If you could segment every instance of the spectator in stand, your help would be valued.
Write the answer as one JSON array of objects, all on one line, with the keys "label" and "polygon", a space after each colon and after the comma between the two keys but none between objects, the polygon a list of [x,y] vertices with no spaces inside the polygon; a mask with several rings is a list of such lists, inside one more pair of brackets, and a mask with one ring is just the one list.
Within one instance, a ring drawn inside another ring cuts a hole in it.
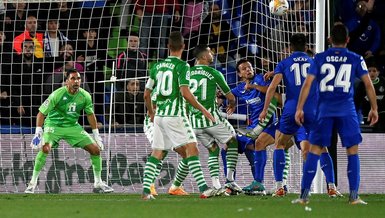
[{"label": "spectator in stand", "polygon": [[356,16],[346,22],[346,25],[349,31],[350,40],[348,46],[349,49],[361,55],[365,58],[368,58],[372,56],[377,52],[380,47],[381,37],[381,31],[376,21],[372,19],[372,16],[368,7],[368,3],[364,0],[359,0],[356,5],[356,12],[358,16]]},{"label": "spectator in stand", "polygon": [[[379,118],[378,122],[373,126],[373,130],[377,132],[385,132],[385,78],[379,75],[380,72],[377,64],[375,59],[373,57],[366,60],[370,78],[373,84],[375,91],[377,99],[378,110]],[[357,111],[361,113],[359,117],[363,117],[363,119],[364,124],[368,124],[367,117],[364,117],[361,115],[367,115],[370,110],[370,103],[365,90],[364,84],[361,80],[356,89],[355,98],[355,103]]]},{"label": "spectator in stand", "polygon": [[60,31],[59,30],[59,24],[57,19],[53,17],[50,17],[47,22],[47,29],[44,35],[44,47],[45,57],[58,57],[60,48],[61,48],[70,40]]},{"label": "spectator in stand", "polygon": [[74,7],[72,2],[60,1],[56,3],[57,5],[57,11],[59,22],[59,30],[65,34],[69,39],[73,40],[78,38],[79,17],[80,17],[79,13],[80,13],[78,8]]},{"label": "spectator in stand", "polygon": [[[128,38],[128,46],[127,50],[119,54],[117,58],[116,67],[116,75],[118,79],[127,78],[131,78],[142,77],[147,76],[147,55],[139,50],[139,37],[137,33],[131,32]],[[126,82],[116,82],[116,89],[119,91],[125,91]]]},{"label": "spectator in stand", "polygon": [[13,48],[19,56],[20,55],[21,55],[23,51],[23,45],[22,45],[25,40],[30,39],[34,42],[34,56],[37,58],[42,58],[44,57],[43,44],[43,37],[44,37],[42,33],[38,33],[37,30],[38,25],[36,16],[30,15],[26,18],[25,25],[25,31],[19,35],[14,38],[13,43]]},{"label": "spectator in stand", "polygon": [[143,96],[143,92],[140,88],[140,81],[134,78],[127,82],[126,91],[122,93],[116,93],[116,99],[115,124],[132,124],[136,125],[139,124],[143,124],[145,111],[144,104]]},{"label": "spectator in stand", "polygon": [[140,32],[140,49],[147,54],[148,58],[152,58],[154,51],[158,51],[157,58],[162,59],[167,56],[166,49],[166,41],[169,34],[170,18],[174,15],[174,22],[180,22],[180,7],[179,0],[137,0],[135,8],[136,15],[138,16],[141,21]]},{"label": "spectator in stand", "polygon": [[236,63],[232,52],[230,52],[230,48],[231,44],[235,44],[236,37],[235,36],[226,20],[222,19],[221,11],[219,5],[215,3],[213,3],[210,8],[211,10],[210,14],[206,17],[202,24],[201,28],[200,37],[200,44],[208,44],[212,51],[215,55],[214,64],[213,62],[214,68],[231,66],[232,68],[236,69]]},{"label": "spectator in stand", "polygon": [[27,18],[27,13],[26,9],[28,5],[25,3],[20,3],[8,3],[7,5],[5,21],[5,28],[8,39],[12,39],[16,36],[22,33],[25,29],[25,22]]}]

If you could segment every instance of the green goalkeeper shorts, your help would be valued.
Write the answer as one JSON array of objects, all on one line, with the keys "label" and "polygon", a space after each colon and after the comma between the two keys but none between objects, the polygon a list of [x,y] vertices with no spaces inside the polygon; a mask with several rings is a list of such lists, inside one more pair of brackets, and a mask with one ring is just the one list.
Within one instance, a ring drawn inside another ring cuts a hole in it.
[{"label": "green goalkeeper shorts", "polygon": [[75,125],[77,126],[69,127],[44,127],[43,141],[45,145],[46,143],[50,144],[52,148],[57,148],[59,145],[59,141],[63,139],[64,140],[73,147],[82,148],[86,147],[88,145],[93,144],[95,143],[94,139],[79,125]]}]

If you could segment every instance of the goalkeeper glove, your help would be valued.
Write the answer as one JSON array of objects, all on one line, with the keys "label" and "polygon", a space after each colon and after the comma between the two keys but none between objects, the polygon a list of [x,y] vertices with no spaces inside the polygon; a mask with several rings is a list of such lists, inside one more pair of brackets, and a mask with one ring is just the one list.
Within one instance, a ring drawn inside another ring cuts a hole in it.
[{"label": "goalkeeper glove", "polygon": [[99,130],[98,129],[94,129],[92,130],[93,134],[93,137],[97,145],[99,146],[100,150],[104,150],[104,147],[103,140],[100,135],[99,132]]},{"label": "goalkeeper glove", "polygon": [[30,145],[31,148],[35,150],[41,149],[40,148],[42,143],[42,139],[43,131],[42,127],[36,127],[35,134]]}]

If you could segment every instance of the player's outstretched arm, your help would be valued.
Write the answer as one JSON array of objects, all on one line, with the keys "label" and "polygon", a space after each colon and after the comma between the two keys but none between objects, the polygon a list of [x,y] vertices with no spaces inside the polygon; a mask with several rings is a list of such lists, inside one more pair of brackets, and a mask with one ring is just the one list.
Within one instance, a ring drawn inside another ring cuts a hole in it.
[{"label": "player's outstretched arm", "polygon": [[90,114],[88,114],[87,117],[88,120],[92,129],[93,135],[93,137],[96,143],[100,149],[100,150],[104,150],[104,147],[103,140],[100,135],[97,126],[97,121],[94,113]]},{"label": "player's outstretched arm", "polygon": [[315,78],[315,76],[310,74],[307,74],[306,78],[300,92],[299,99],[297,105],[295,117],[296,123],[301,126],[304,121],[304,115],[303,108],[309,94],[310,89],[313,82]]},{"label": "player's outstretched arm", "polygon": [[42,145],[42,140],[43,131],[42,127],[44,123],[45,117],[40,111],[37,115],[36,125],[35,134],[30,145],[30,147],[34,149],[35,150],[39,150]]},{"label": "player's outstretched arm", "polygon": [[228,105],[226,109],[227,114],[229,115],[233,114],[235,110],[236,104],[235,96],[230,92],[224,97],[226,97],[228,101]]},{"label": "player's outstretched arm", "polygon": [[207,111],[205,107],[204,107],[197,101],[195,97],[191,92],[188,86],[186,85],[182,85],[184,86],[180,86],[180,91],[182,95],[186,100],[189,103],[195,108],[201,111],[205,117],[212,121],[213,122],[215,122],[215,118]]},{"label": "player's outstretched arm", "polygon": [[368,96],[370,102],[371,108],[368,115],[368,121],[370,121],[370,126],[373,126],[378,120],[378,111],[376,98],[376,94],[372,83],[368,74],[366,74],[361,77],[361,78],[365,86],[367,96]]},{"label": "player's outstretched arm", "polygon": [[283,75],[281,74],[276,74],[273,78],[273,79],[267,90],[264,105],[264,107],[261,113],[260,114],[259,119],[262,123],[263,122],[267,115],[267,111],[271,102],[273,97],[274,97],[275,91],[278,85],[281,81],[283,77]]}]

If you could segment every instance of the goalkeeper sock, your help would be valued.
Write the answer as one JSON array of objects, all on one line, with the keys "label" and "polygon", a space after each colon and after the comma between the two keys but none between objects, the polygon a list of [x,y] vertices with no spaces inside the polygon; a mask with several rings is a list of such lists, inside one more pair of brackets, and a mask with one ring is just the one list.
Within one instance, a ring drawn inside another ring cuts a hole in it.
[{"label": "goalkeeper sock", "polygon": [[238,159],[238,143],[236,139],[234,138],[232,138],[227,144],[228,146],[226,159],[227,165],[227,177],[226,177],[228,181],[234,181],[235,179],[235,171]]},{"label": "goalkeeper sock", "polygon": [[102,163],[102,159],[101,159],[100,155],[92,155],[90,156],[92,167],[93,167],[94,179],[94,183],[100,183],[102,181],[101,176]]},{"label": "goalkeeper sock", "polygon": [[183,159],[179,162],[177,170],[174,181],[172,185],[172,188],[179,187],[187,176],[189,172],[188,161],[186,157],[185,159]]},{"label": "goalkeeper sock", "polygon": [[353,154],[355,155],[349,155],[348,158],[348,163],[347,170],[349,185],[350,195],[350,199],[353,200],[357,199],[358,197],[358,192],[360,180],[360,162],[358,154]]},{"label": "goalkeeper sock", "polygon": [[290,157],[289,150],[286,149],[284,150],[285,154],[285,164],[283,172],[283,185],[287,185],[287,181],[288,177],[290,164],[291,160]]},{"label": "goalkeeper sock", "polygon": [[274,150],[273,159],[273,164],[275,181],[278,182],[282,182],[283,180],[283,172],[285,165],[285,157],[284,150],[282,149],[276,149]]},{"label": "goalkeeper sock", "polygon": [[324,152],[326,153],[322,153],[320,157],[320,164],[321,168],[325,175],[327,184],[333,183],[333,184],[335,183],[334,172],[334,168],[331,156],[330,155],[328,152]]},{"label": "goalkeeper sock", "polygon": [[187,158],[188,162],[189,170],[192,174],[197,183],[198,186],[201,193],[208,189],[208,187],[204,178],[200,163],[199,158],[198,156],[191,156]]},{"label": "goalkeeper sock", "polygon": [[159,164],[160,160],[152,156],[150,156],[147,161],[145,166],[143,182],[143,193],[149,194],[151,193],[150,189],[150,185],[154,179],[157,166]]},{"label": "goalkeeper sock", "polygon": [[214,151],[210,150],[209,151],[208,165],[211,178],[212,178],[212,183],[214,188],[218,189],[222,187],[221,186],[219,179],[219,160],[218,162],[219,154],[219,150],[220,150],[218,146],[217,145]]},{"label": "goalkeeper sock", "polygon": [[31,180],[32,185],[33,184],[37,184],[37,180],[39,176],[41,170],[44,166],[46,162],[46,159],[48,155],[41,151],[39,151],[37,155],[36,155],[34,168],[33,173]]}]

